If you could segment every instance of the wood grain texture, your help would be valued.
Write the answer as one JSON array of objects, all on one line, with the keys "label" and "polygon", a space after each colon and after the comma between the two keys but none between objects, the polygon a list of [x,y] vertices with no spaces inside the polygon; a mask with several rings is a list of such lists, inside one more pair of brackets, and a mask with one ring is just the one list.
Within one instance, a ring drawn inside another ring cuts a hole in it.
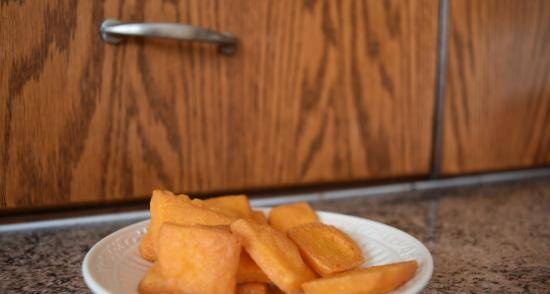
[{"label": "wood grain texture", "polygon": [[[3,1],[0,10],[2,50],[1,104],[2,206],[23,207],[145,197],[153,188],[162,187],[183,192],[196,192],[275,187],[428,174],[434,99],[434,83],[438,1],[304,1],[192,0],[170,1]],[[188,23],[234,33],[241,41],[236,56],[220,56],[212,45],[134,39],[121,46],[105,45],[96,32],[102,19],[115,18],[129,22],[155,21]]]},{"label": "wood grain texture", "polygon": [[550,164],[550,2],[542,0],[527,1],[517,0],[496,0],[482,1],[468,0],[466,1],[451,1],[451,15],[449,57],[444,126],[442,171],[447,174],[518,168]]}]

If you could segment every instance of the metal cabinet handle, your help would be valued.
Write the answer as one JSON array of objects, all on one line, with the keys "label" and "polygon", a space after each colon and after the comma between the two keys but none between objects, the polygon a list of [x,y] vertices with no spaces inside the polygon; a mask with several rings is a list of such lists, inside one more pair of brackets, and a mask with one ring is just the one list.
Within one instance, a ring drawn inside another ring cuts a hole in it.
[{"label": "metal cabinet handle", "polygon": [[214,43],[218,44],[219,52],[225,54],[233,54],[236,49],[237,40],[231,33],[221,33],[207,29],[187,24],[163,23],[123,23],[115,19],[108,19],[101,24],[100,31],[102,39],[106,42],[114,44],[121,43],[125,36],[147,37],[160,38],[168,38],[181,40]]}]

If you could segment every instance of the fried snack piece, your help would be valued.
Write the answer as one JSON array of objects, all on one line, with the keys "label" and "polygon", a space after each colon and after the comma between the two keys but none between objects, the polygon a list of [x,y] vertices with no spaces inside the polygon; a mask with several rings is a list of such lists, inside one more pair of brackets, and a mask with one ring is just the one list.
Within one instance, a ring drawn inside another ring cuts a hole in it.
[{"label": "fried snack piece", "polygon": [[237,283],[259,282],[264,283],[269,283],[270,281],[266,275],[258,266],[252,259],[246,251],[242,250],[241,253],[239,266],[237,272]]},{"label": "fried snack piece", "polygon": [[322,276],[327,276],[339,272],[350,270],[358,267],[365,261],[361,250],[353,239],[343,232],[332,226],[321,223],[309,223],[292,228],[288,230],[287,235],[298,247],[303,258],[309,266]]},{"label": "fried snack piece", "polygon": [[247,195],[228,195],[209,199],[203,201],[204,205],[207,207],[225,214],[227,214],[230,216],[241,218],[247,218],[251,217],[252,210]]},{"label": "fried snack piece", "polygon": [[229,230],[218,227],[203,226],[199,225],[188,226],[169,223],[164,223],[160,229],[158,243],[156,248],[158,260],[148,272],[137,288],[141,294],[162,293],[209,294],[233,294],[236,286],[236,274],[239,262],[241,247],[237,237],[231,234]]},{"label": "fried snack piece", "polygon": [[[140,254],[144,259],[149,261],[153,261],[156,259],[155,250],[154,250],[152,238],[150,233],[146,233],[143,237],[140,243],[139,250]],[[150,228],[148,228],[149,232]]]},{"label": "fried snack piece", "polygon": [[291,204],[283,205],[272,208],[269,214],[269,224],[279,231],[286,233],[288,229],[289,229],[298,225],[314,222],[318,222],[318,218],[315,212],[308,203],[304,202],[300,202]]},{"label": "fried snack piece", "polygon": [[[196,224],[205,225],[230,225],[236,218],[230,217],[193,203],[186,195],[182,195],[176,196],[172,193],[168,191],[154,190],[150,204],[151,219],[148,232],[151,237],[144,237],[141,242],[152,242],[152,246],[145,244],[139,245],[145,249],[139,251],[145,254],[141,255],[146,259],[152,261],[156,260],[156,246],[158,233],[162,224],[168,222],[186,225],[192,225]],[[153,248],[152,252],[144,250],[147,248]]]},{"label": "fried snack piece", "polygon": [[292,293],[301,291],[301,284],[314,279],[316,275],[303,261],[295,244],[282,233],[265,224],[260,224],[252,220],[240,219],[231,224],[230,228],[233,233],[239,236],[242,246],[273,283],[283,290],[288,293]]},{"label": "fried snack piece", "polygon": [[302,286],[306,294],[331,294],[335,293],[358,294],[377,294],[389,292],[399,287],[413,277],[418,267],[417,262],[413,260],[402,262],[355,270],[337,274],[333,276],[319,279],[305,283]]},{"label": "fried snack piece", "polygon": [[144,277],[140,282],[138,286],[138,292],[141,294],[151,294],[180,293],[176,290],[178,286],[177,281],[165,279],[160,272],[155,263],[147,272]]},{"label": "fried snack piece", "polygon": [[246,283],[242,284],[238,284],[236,294],[268,294],[268,289],[267,284],[263,283]]},{"label": "fried snack piece", "polygon": [[267,219],[265,215],[262,211],[257,210],[253,210],[251,216],[252,219],[258,222],[263,224],[267,224],[268,223]]}]

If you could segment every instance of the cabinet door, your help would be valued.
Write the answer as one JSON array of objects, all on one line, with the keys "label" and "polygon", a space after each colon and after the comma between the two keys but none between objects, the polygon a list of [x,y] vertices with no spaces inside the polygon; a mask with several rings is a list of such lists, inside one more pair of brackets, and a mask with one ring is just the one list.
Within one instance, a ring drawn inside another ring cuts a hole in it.
[{"label": "cabinet door", "polygon": [[451,1],[451,14],[449,54],[444,130],[442,171],[447,174],[518,168],[550,164],[550,2],[543,0],[524,1],[520,0],[465,0],[463,1]]},{"label": "cabinet door", "polygon": [[[434,102],[434,81],[438,0],[352,1],[241,0],[121,1],[45,1],[9,1],[0,7],[1,18],[0,143],[2,207],[17,207],[118,200],[146,197],[152,189],[160,187],[182,192],[212,192],[296,186],[428,174]],[[115,18],[125,22],[172,22],[192,24],[234,34],[241,41],[235,56],[221,56],[213,45],[148,39],[132,39],[121,45],[107,45],[99,38],[98,29],[103,19]]]}]

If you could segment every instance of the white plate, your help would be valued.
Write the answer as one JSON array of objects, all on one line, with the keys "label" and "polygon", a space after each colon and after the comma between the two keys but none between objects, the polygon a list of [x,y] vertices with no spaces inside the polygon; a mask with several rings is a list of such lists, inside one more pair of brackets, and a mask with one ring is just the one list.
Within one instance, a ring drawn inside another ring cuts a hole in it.
[{"label": "white plate", "polygon": [[[408,234],[395,228],[376,222],[361,218],[328,212],[317,212],[322,222],[333,225],[349,234],[362,248],[366,258],[365,266],[377,265],[406,260],[414,259],[419,263],[419,268],[415,276],[408,282],[392,293],[406,294],[419,293],[428,283],[431,277],[433,269],[433,262],[431,254],[423,244]],[[144,260],[139,256],[138,247],[141,238],[145,233],[149,221],[147,220],[123,228],[111,234],[95,244],[85,256],[82,268],[84,279],[89,288],[96,294],[137,294],[137,287],[139,282],[152,263]]]}]

